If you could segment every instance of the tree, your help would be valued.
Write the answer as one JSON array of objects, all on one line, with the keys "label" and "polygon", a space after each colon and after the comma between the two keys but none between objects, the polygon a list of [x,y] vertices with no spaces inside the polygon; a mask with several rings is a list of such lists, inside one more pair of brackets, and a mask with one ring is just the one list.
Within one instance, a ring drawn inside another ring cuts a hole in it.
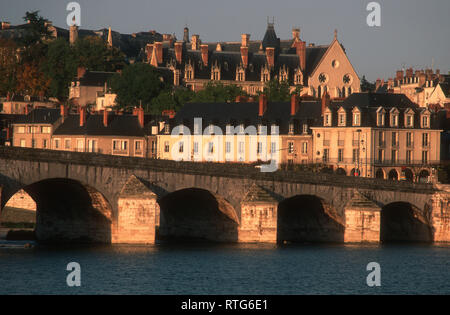
[{"label": "tree", "polygon": [[234,102],[237,96],[242,95],[246,95],[242,88],[236,85],[224,85],[219,82],[209,82],[204,88],[196,93],[191,102],[206,103],[211,102],[209,103],[226,102]]},{"label": "tree", "polygon": [[140,104],[149,109],[153,99],[159,95],[164,90],[169,87],[162,81],[159,73],[150,65],[142,63],[137,63],[125,67],[121,74],[117,74],[112,77],[110,81],[110,85],[112,92],[117,94],[116,102],[117,102],[119,108],[137,106]]},{"label": "tree", "polygon": [[17,76],[17,85],[16,89],[20,94],[34,96],[43,98],[47,94],[50,83],[50,79],[44,76],[40,70],[40,64],[37,62],[29,62],[22,64],[18,71]]},{"label": "tree", "polygon": [[375,84],[370,82],[366,80],[365,75],[364,75],[361,80],[361,92],[371,92],[375,91]]},{"label": "tree", "polygon": [[178,111],[183,105],[192,101],[195,96],[194,92],[188,89],[184,88],[179,88],[174,90],[170,89],[162,91],[157,97],[153,99],[151,105],[147,110],[148,111],[155,114],[160,114],[164,110],[171,110]]},{"label": "tree", "polygon": [[13,40],[0,39],[0,95],[7,95],[9,92],[14,94],[16,86],[18,57],[17,59],[17,46]]},{"label": "tree", "polygon": [[43,72],[50,81],[49,90],[49,94],[57,98],[62,102],[66,101],[68,97],[69,86],[75,74],[78,65],[73,52],[68,42],[64,39],[58,39],[48,44],[48,52],[42,68]]},{"label": "tree", "polygon": [[263,92],[259,92],[259,94],[265,94],[267,97],[268,101],[289,101],[290,99],[290,86],[288,82],[286,81],[279,82],[279,80],[275,79],[273,79],[267,82],[266,83]]},{"label": "tree", "polygon": [[110,48],[107,46],[103,39],[93,36],[87,36],[76,41],[73,49],[74,57],[77,62],[77,66],[81,66],[94,71],[115,71],[118,69],[122,69],[125,65],[125,56],[119,49],[114,47]]}]

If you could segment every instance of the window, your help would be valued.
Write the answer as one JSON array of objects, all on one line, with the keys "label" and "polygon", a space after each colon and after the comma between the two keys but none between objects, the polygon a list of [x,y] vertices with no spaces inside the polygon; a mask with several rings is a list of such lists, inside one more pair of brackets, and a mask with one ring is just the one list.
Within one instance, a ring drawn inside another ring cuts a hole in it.
[{"label": "window", "polygon": [[345,113],[339,113],[339,126],[343,126],[347,125],[345,123]]},{"label": "window", "polygon": [[243,142],[239,142],[239,153],[242,154],[244,153],[245,143]]},{"label": "window", "polygon": [[179,142],[179,153],[183,153],[184,151],[184,142],[180,141],[182,142]]},{"label": "window", "polygon": [[143,148],[142,141],[135,141],[135,151],[138,152],[142,151]]},{"label": "window", "polygon": [[166,153],[170,152],[170,148],[169,141],[165,141],[164,144],[164,152]]},{"label": "window", "polygon": [[125,151],[128,150],[128,140],[113,140],[113,150]]},{"label": "window", "polygon": [[231,142],[227,141],[226,144],[226,153],[231,153]]},{"label": "window", "polygon": [[20,126],[18,127],[17,128],[17,133],[24,134],[25,132],[26,131],[24,126]]},{"label": "window", "polygon": [[329,160],[329,149],[324,149],[323,154],[323,162],[328,162]]},{"label": "window", "polygon": [[394,113],[396,114],[391,114],[391,127],[398,127],[398,114]]},{"label": "window", "polygon": [[360,113],[358,112],[354,112],[353,115],[353,126],[360,126]]},{"label": "window", "polygon": [[55,139],[54,142],[54,149],[60,149],[60,139]]},{"label": "window", "polygon": [[70,150],[71,148],[71,139],[65,139],[64,142],[64,149],[66,150]]},{"label": "window", "polygon": [[20,147],[26,147],[26,140],[25,139],[21,139],[20,142]]},{"label": "window", "polygon": [[427,164],[428,162],[428,151],[422,151],[422,164]]},{"label": "window", "polygon": [[353,149],[352,156],[352,162],[355,163],[359,160],[359,149]]},{"label": "window", "polygon": [[275,153],[277,151],[276,148],[276,142],[271,142],[271,153]]},{"label": "window", "polygon": [[292,134],[294,133],[294,125],[295,124],[291,123],[289,125],[289,133]]},{"label": "window", "polygon": [[379,151],[378,149],[378,162],[383,162],[384,160],[384,150],[380,149]]},{"label": "window", "polygon": [[306,142],[302,142],[302,151],[301,149],[302,154],[307,154],[308,152],[308,143]]},{"label": "window", "polygon": [[423,115],[422,118],[422,128],[429,128],[429,116],[427,115]]},{"label": "window", "polygon": [[208,145],[208,152],[209,154],[213,154],[214,152],[214,144],[213,142],[209,142]]},{"label": "window", "polygon": [[414,114],[411,112],[414,112],[410,109],[408,109],[405,114],[405,126],[409,128],[415,127],[414,126]]},{"label": "window", "polygon": [[45,150],[47,148],[48,144],[48,140],[47,139],[43,139],[43,145],[42,146]]},{"label": "window", "polygon": [[343,162],[343,157],[344,153],[343,149],[338,149],[338,162]]},{"label": "window", "polygon": [[385,133],[383,131],[379,131],[378,135],[379,135],[378,143],[380,147],[386,146],[385,145]]},{"label": "window", "polygon": [[407,147],[412,147],[413,143],[413,139],[412,134],[411,132],[407,132],[406,135],[406,143]]},{"label": "window", "polygon": [[262,154],[263,149],[263,145],[262,142],[258,142],[257,145],[257,154]]},{"label": "window", "polygon": [[37,140],[33,139],[31,141],[31,146],[32,148],[36,148],[36,141]]},{"label": "window", "polygon": [[303,132],[304,134],[308,133],[308,125],[307,124],[303,124]]},{"label": "window", "polygon": [[289,154],[293,154],[294,152],[294,143],[292,142],[288,142],[288,152]]},{"label": "window", "polygon": [[384,126],[385,124],[385,114],[384,110],[380,110],[377,114],[377,126]]},{"label": "window", "polygon": [[391,153],[391,162],[395,163],[396,161],[397,163],[398,157],[398,151],[396,150],[392,150]]},{"label": "window", "polygon": [[198,154],[199,150],[199,146],[198,142],[194,142],[194,149],[193,147],[194,154]]},{"label": "window", "polygon": [[324,117],[324,126],[331,126],[331,113],[326,113]]},{"label": "window", "polygon": [[97,148],[98,144],[97,140],[91,139],[89,139],[88,142],[88,152],[97,152],[98,150]]},{"label": "window", "polygon": [[392,132],[392,145],[393,147],[397,147],[399,145],[398,138],[398,132]]},{"label": "window", "polygon": [[427,133],[423,133],[422,136],[422,146],[424,147],[428,147],[429,145],[429,134]]},{"label": "window", "polygon": [[412,152],[411,150],[407,150],[406,153],[406,162],[407,164],[411,164],[412,162]]}]

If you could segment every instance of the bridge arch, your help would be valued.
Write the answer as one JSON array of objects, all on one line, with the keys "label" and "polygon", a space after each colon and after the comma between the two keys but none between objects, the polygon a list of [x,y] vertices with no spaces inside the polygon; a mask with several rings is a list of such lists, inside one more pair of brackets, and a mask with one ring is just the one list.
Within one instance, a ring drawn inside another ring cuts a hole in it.
[{"label": "bridge arch", "polygon": [[159,236],[163,239],[190,240],[203,240],[221,242],[238,242],[238,236],[239,218],[233,206],[224,198],[207,190],[193,187],[175,191],[164,196],[158,200],[160,211],[160,219]]},{"label": "bridge arch", "polygon": [[324,199],[314,195],[297,195],[286,199],[281,202],[278,207],[278,218],[277,241],[282,242],[286,241],[291,242],[343,242],[344,238],[345,226],[343,219],[332,205],[325,201]]},{"label": "bridge arch", "polygon": [[45,243],[65,243],[69,242],[78,243],[111,243],[112,219],[112,208],[110,203],[101,192],[94,188],[79,181],[66,178],[51,178],[38,181],[31,184],[15,187],[10,187],[6,191],[7,194],[2,199],[2,204],[6,204],[9,199],[18,191],[22,189],[36,202],[36,228],[35,232],[37,241]]},{"label": "bridge arch", "polygon": [[392,202],[385,205],[381,208],[380,227],[380,240],[385,243],[392,242],[433,242],[433,229],[430,220],[424,214],[424,212],[414,205],[408,202],[402,201],[397,202]]}]

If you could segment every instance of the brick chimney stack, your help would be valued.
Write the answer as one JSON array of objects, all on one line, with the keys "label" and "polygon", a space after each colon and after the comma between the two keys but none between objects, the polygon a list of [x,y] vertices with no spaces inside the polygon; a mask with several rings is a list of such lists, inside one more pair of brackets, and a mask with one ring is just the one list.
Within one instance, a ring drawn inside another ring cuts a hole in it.
[{"label": "brick chimney stack", "polygon": [[408,78],[412,78],[413,76],[413,70],[414,69],[410,68],[406,70],[406,77]]},{"label": "brick chimney stack", "polygon": [[330,106],[330,97],[328,93],[328,91],[324,93],[322,97],[322,115],[323,117],[326,107]]},{"label": "brick chimney stack", "polygon": [[294,116],[298,111],[300,107],[300,99],[297,94],[293,94],[291,97],[291,116]]},{"label": "brick chimney stack", "polygon": [[200,44],[200,42],[199,35],[195,34],[196,35],[192,35],[191,42],[192,44],[191,49],[194,50],[199,50]]},{"label": "brick chimney stack", "polygon": [[241,37],[241,47],[248,47],[250,39],[250,34],[242,34]]},{"label": "brick chimney stack", "polygon": [[138,119],[139,124],[143,129],[144,125],[144,109],[141,107],[140,107],[133,110],[134,115],[136,115]]},{"label": "brick chimney stack", "polygon": [[300,40],[300,29],[298,28],[293,28],[292,31],[292,35],[293,39],[295,42]]},{"label": "brick chimney stack", "polygon": [[396,80],[402,80],[404,76],[404,74],[403,70],[398,70],[396,73]]},{"label": "brick chimney stack", "polygon": [[103,123],[104,127],[107,127],[108,125],[108,112],[105,108],[103,111]]},{"label": "brick chimney stack", "polygon": [[259,97],[259,115],[261,118],[264,114],[267,108],[267,96],[263,94],[262,93]]},{"label": "brick chimney stack", "polygon": [[82,106],[82,108],[81,106],[79,110],[80,120],[80,127],[83,127],[86,123],[86,108]]},{"label": "brick chimney stack", "polygon": [[273,47],[266,47],[266,54],[267,62],[270,67],[274,67],[275,57],[275,48]]},{"label": "brick chimney stack", "polygon": [[208,45],[204,44],[203,44],[200,46],[201,50],[201,54],[203,63],[206,67],[208,64]]},{"label": "brick chimney stack", "polygon": [[294,43],[296,50],[296,54],[298,55],[300,63],[300,67],[303,72],[305,70],[306,62],[306,42],[299,40]]},{"label": "brick chimney stack", "polygon": [[181,64],[182,62],[183,44],[184,43],[179,41],[174,44],[175,54],[177,62],[177,63]]},{"label": "brick chimney stack", "polygon": [[86,68],[84,67],[78,67],[77,70],[77,78],[79,79],[83,77],[86,72]]},{"label": "brick chimney stack", "polygon": [[154,45],[154,47],[156,54],[157,63],[160,64],[163,62],[163,51],[162,42],[155,42]]},{"label": "brick chimney stack", "polygon": [[240,48],[241,52],[241,57],[242,63],[245,69],[248,65],[248,47],[242,47]]},{"label": "brick chimney stack", "polygon": [[64,122],[65,118],[67,115],[67,109],[65,105],[60,105],[60,115],[62,119],[62,122]]}]

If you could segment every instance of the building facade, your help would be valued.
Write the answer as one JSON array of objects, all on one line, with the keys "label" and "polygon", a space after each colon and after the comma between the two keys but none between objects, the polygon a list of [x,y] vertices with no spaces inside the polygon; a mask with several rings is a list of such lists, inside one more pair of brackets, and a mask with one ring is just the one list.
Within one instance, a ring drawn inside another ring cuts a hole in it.
[{"label": "building facade", "polygon": [[250,41],[250,34],[242,34],[240,42],[224,42],[202,43],[198,35],[192,35],[190,42],[187,28],[183,41],[173,41],[157,42],[146,45],[147,62],[156,67],[172,70],[175,85],[184,85],[195,91],[201,90],[205,85],[212,81],[227,85],[231,84],[239,86],[248,94],[253,95],[263,91],[265,84],[272,79],[288,82],[292,90],[299,86],[303,86],[302,95],[307,94],[320,98],[326,90],[333,97],[345,97],[360,90],[360,81],[356,72],[348,58],[342,45],[338,40],[336,30],[331,44],[317,46],[312,43],[308,45],[300,37],[300,29],[293,28],[291,40],[280,40],[276,35],[273,23],[269,23],[262,41]]}]

